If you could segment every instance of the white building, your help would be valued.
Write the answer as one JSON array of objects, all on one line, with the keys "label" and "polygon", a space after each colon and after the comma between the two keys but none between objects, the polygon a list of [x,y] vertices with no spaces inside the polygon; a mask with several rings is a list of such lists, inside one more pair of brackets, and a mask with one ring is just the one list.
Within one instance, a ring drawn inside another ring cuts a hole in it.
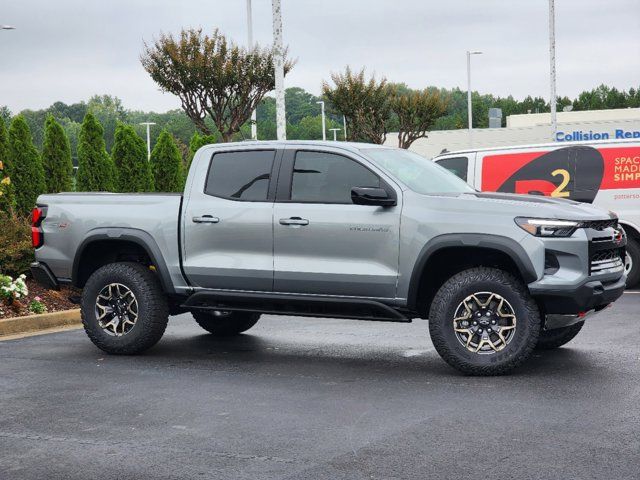
[{"label": "white building", "polygon": [[[431,131],[427,137],[415,141],[410,149],[427,157],[433,157],[444,150],[451,151],[467,149],[471,146],[479,148],[547,143],[551,141],[563,142],[568,141],[583,141],[609,139],[640,139],[640,108],[561,112],[557,114],[558,129],[554,139],[551,129],[549,113],[511,115],[506,118],[507,128],[495,128],[473,129],[470,137],[468,129],[437,131]],[[397,134],[391,132],[387,137],[386,144],[397,146]]]}]

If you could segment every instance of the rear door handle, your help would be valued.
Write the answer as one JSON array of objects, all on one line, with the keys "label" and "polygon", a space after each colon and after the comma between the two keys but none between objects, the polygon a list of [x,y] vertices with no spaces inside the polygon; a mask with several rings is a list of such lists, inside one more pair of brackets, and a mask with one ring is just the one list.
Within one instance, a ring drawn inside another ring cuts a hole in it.
[{"label": "rear door handle", "polygon": [[309,224],[309,220],[308,219],[304,219],[300,217],[291,217],[289,218],[282,218],[279,220],[279,224],[284,225],[305,226]]},{"label": "rear door handle", "polygon": [[219,220],[220,221],[218,217],[214,217],[210,215],[205,215],[201,216],[194,216],[191,220],[195,223],[219,223]]}]

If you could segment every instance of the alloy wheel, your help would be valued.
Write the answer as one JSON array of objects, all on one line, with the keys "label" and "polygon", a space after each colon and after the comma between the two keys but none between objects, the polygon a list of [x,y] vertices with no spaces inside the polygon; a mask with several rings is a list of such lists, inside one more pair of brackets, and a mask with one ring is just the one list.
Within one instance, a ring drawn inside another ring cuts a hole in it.
[{"label": "alloy wheel", "polygon": [[96,299],[95,306],[95,310],[96,318],[100,327],[109,335],[118,337],[128,334],[136,323],[138,316],[138,303],[136,298],[132,291],[125,285],[118,283],[112,283],[107,285],[101,290]]},{"label": "alloy wheel", "polygon": [[493,354],[502,350],[509,344],[514,337],[516,328],[516,317],[514,309],[505,298],[493,292],[477,292],[466,297],[458,306],[454,315],[453,326],[457,339],[467,350],[479,354]]}]

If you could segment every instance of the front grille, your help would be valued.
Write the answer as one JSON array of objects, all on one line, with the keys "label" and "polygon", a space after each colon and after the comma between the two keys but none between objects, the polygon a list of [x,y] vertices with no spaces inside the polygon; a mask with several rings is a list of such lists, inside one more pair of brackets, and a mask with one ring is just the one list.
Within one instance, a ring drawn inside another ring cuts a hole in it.
[{"label": "front grille", "polygon": [[617,271],[621,271],[624,267],[624,248],[617,248],[613,249],[598,250],[592,254],[590,260],[590,274],[612,273]]},{"label": "front grille", "polygon": [[617,230],[618,224],[618,218],[602,220],[587,221],[580,222],[580,227],[585,228],[589,228],[600,231],[604,230],[608,228],[616,228]]}]

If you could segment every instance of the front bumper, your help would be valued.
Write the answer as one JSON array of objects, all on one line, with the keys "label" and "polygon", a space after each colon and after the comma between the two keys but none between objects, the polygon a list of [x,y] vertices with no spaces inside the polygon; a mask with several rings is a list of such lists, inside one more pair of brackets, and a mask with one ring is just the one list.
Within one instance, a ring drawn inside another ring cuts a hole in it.
[{"label": "front bumper", "polygon": [[53,289],[58,290],[60,287],[60,285],[56,278],[51,271],[48,266],[44,263],[36,261],[30,264],[30,270],[32,275],[36,282],[45,287],[49,289]]},{"label": "front bumper", "polygon": [[538,302],[546,315],[576,315],[594,310],[599,310],[618,299],[623,293],[625,289],[626,275],[623,275],[616,279],[610,280],[595,280],[591,277],[577,286],[558,287],[553,288],[529,285],[530,293]]}]

